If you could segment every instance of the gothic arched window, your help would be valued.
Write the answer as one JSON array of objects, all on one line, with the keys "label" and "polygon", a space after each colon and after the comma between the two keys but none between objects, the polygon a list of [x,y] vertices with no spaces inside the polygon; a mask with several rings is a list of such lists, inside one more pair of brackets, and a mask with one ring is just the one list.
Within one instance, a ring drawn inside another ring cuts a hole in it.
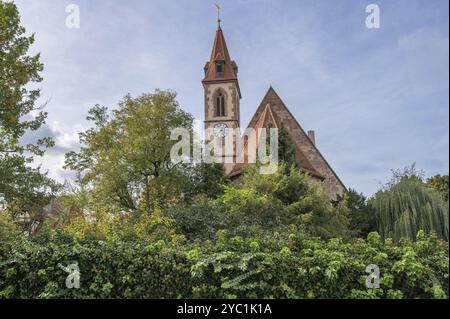
[{"label": "gothic arched window", "polygon": [[216,103],[215,108],[216,112],[216,116],[221,117],[225,116],[225,97],[224,95],[220,90],[216,97]]}]

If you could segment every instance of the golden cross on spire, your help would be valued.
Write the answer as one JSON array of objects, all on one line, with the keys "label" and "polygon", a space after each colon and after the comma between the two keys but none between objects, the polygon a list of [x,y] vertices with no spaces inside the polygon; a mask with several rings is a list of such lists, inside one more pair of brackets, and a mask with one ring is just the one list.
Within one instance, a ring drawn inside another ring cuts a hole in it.
[{"label": "golden cross on spire", "polygon": [[221,7],[216,3],[215,2],[216,9],[217,7],[218,21],[217,19],[218,25],[219,30],[220,28],[220,24],[221,20],[220,17],[220,13]]}]

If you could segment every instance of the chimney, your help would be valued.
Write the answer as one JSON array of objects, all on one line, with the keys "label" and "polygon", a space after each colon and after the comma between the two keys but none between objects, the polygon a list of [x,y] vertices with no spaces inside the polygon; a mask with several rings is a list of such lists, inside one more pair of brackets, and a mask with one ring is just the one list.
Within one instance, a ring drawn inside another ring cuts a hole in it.
[{"label": "chimney", "polygon": [[307,134],[313,145],[317,144],[315,142],[315,131],[313,130],[309,130],[307,133]]}]

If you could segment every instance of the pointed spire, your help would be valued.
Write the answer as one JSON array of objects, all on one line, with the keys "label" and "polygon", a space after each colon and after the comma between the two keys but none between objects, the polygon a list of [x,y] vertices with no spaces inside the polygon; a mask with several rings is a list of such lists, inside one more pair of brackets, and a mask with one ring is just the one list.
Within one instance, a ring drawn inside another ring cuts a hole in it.
[{"label": "pointed spire", "polygon": [[216,32],[212,53],[210,60],[210,62],[212,62],[220,60],[225,60],[225,62],[231,62],[230,56],[228,50],[224,36],[221,28],[219,28]]},{"label": "pointed spire", "polygon": [[203,83],[222,82],[236,82],[238,91],[239,98],[242,98],[241,93],[239,87],[237,76],[238,71],[238,67],[235,61],[231,60],[228,50],[223,32],[221,28],[220,21],[221,23],[220,14],[220,7],[216,4],[218,11],[218,28],[215,37],[211,55],[209,62],[206,63],[204,67],[205,76],[202,81]]},{"label": "pointed spire", "polygon": [[[219,24],[219,27],[216,33],[213,46],[211,55],[210,60],[205,66],[205,77],[202,82],[216,81],[235,80],[237,79],[237,66],[235,62],[231,60],[229,52],[226,43],[223,32]],[[222,65],[218,68],[222,68],[222,72],[218,72],[217,65]]]}]

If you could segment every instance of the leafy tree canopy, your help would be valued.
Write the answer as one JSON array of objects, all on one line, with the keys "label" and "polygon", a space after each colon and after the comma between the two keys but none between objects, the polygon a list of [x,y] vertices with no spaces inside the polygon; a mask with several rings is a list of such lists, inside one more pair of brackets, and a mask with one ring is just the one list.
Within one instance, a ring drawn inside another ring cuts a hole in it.
[{"label": "leafy tree canopy", "polygon": [[57,185],[38,169],[29,166],[35,155],[40,156],[44,154],[44,148],[53,146],[53,140],[49,137],[42,138],[33,143],[25,145],[21,142],[21,138],[28,132],[37,131],[45,122],[47,113],[42,110],[43,106],[36,106],[41,90],[35,86],[43,80],[40,74],[43,69],[39,54],[31,56],[26,53],[34,42],[34,35],[26,36],[24,27],[20,23],[20,17],[15,3],[0,1],[0,178],[0,193],[3,193],[8,204],[9,210],[16,214],[40,208],[48,202],[55,192]]},{"label": "leafy tree canopy", "polygon": [[449,205],[442,195],[424,183],[422,178],[423,174],[418,174],[413,164],[412,166],[401,171],[394,171],[394,175],[387,188],[378,191],[370,201],[370,204],[376,213],[376,221],[378,230],[383,238],[392,238],[397,241],[402,237],[406,237],[414,240],[418,231],[422,230],[427,233],[432,232],[436,233],[438,237],[448,241],[449,232],[448,228],[449,224]]},{"label": "leafy tree canopy", "polygon": [[428,178],[426,182],[427,186],[428,186],[435,190],[443,195],[444,199],[448,201],[449,199],[449,175],[445,175],[443,176],[439,175],[435,175],[435,176]]},{"label": "leafy tree canopy", "polygon": [[170,139],[172,129],[182,127],[191,131],[193,120],[191,115],[181,110],[175,98],[176,93],[158,90],[152,94],[144,94],[136,98],[127,95],[119,104],[119,108],[109,113],[107,108],[97,105],[90,110],[87,119],[94,123],[93,127],[80,134],[81,151],[66,153],[66,167],[77,171],[82,184],[89,185],[95,193],[96,198],[107,205],[111,205],[121,210],[131,210],[142,209],[148,213],[159,207],[163,207],[172,202],[177,201],[185,191],[186,177],[179,169],[181,164],[174,164],[170,158],[170,151],[175,142]]}]

